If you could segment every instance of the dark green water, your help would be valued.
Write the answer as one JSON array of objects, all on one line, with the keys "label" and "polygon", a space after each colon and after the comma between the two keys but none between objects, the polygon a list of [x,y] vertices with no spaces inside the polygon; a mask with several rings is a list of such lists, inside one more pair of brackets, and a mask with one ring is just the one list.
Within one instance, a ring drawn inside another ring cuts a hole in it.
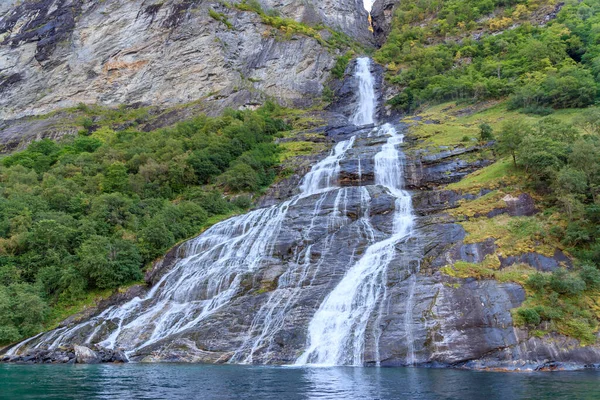
[{"label": "dark green water", "polygon": [[494,373],[433,369],[401,368],[378,369],[374,368],[298,368],[180,365],[154,365],[128,364],[124,365],[0,365],[0,398],[5,399],[294,399],[459,399],[509,400],[516,399],[600,399],[600,372],[515,373]]}]

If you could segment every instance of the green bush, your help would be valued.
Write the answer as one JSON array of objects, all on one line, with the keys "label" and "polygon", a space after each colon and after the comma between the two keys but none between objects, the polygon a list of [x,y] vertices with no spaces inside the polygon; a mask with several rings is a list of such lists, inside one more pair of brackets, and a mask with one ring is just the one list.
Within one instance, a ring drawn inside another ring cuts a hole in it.
[{"label": "green bush", "polygon": [[[79,267],[82,276],[86,278],[88,283],[88,288],[111,289],[132,281],[138,280],[142,278],[140,267],[142,259],[136,246],[132,243],[127,241],[116,239],[111,239],[101,236],[92,236],[82,244],[77,253],[80,260]],[[168,232],[165,227],[162,233]]]},{"label": "green bush", "polygon": [[594,266],[588,264],[584,264],[581,269],[580,274],[581,279],[585,282],[587,288],[594,290],[600,289],[600,270]]},{"label": "green bush", "polygon": [[343,78],[343,77],[348,65],[354,54],[352,51],[348,51],[343,55],[338,57],[334,66],[331,71],[333,76],[339,79]]},{"label": "green bush", "polygon": [[239,163],[234,166],[222,176],[222,182],[228,190],[236,192],[239,191],[252,191],[257,189],[259,185],[259,178],[257,173],[250,165],[243,163]]},{"label": "green bush", "polygon": [[535,291],[538,292],[542,292],[546,286],[549,282],[549,280],[546,276],[546,275],[539,273],[533,273],[528,279],[526,283],[530,287]]},{"label": "green bush", "polygon": [[521,308],[517,310],[518,315],[522,318],[525,324],[534,326],[538,325],[541,321],[541,318],[539,314],[535,309],[531,308]]},{"label": "green bush", "polygon": [[479,132],[478,137],[480,142],[487,142],[493,140],[494,140],[493,129],[490,125],[486,123],[483,123],[479,125]]},{"label": "green bush", "polygon": [[584,280],[580,277],[576,275],[568,273],[563,269],[559,269],[552,273],[550,280],[550,287],[556,292],[560,294],[571,295],[577,295],[583,292],[586,288],[586,284]]}]

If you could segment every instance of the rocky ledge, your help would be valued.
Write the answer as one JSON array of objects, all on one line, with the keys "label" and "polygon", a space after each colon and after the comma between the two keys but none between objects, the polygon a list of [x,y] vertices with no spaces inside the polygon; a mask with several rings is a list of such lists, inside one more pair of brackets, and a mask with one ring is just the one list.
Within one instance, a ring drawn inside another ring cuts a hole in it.
[{"label": "rocky ledge", "polygon": [[94,350],[86,346],[74,345],[62,346],[52,350],[44,349],[36,349],[17,355],[4,355],[0,360],[5,363],[28,364],[76,364],[123,363],[129,362],[126,356],[122,351],[109,349],[98,346],[93,346]]}]

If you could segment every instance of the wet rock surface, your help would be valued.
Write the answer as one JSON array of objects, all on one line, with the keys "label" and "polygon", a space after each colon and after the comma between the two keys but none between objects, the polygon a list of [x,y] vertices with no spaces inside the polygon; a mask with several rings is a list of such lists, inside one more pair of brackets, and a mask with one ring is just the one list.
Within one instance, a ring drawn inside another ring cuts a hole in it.
[{"label": "wet rock surface", "polygon": [[373,33],[376,45],[381,46],[384,44],[391,29],[391,25],[393,14],[395,7],[399,2],[399,0],[376,0],[373,4],[371,13]]},{"label": "wet rock surface", "polygon": [[[228,362],[286,364],[293,363],[306,346],[308,325],[315,311],[342,278],[350,266],[364,253],[371,240],[362,220],[366,208],[376,237],[384,237],[392,231],[390,216],[395,206],[393,197],[373,181],[373,157],[384,141],[369,126],[340,133],[340,126],[320,128],[324,139],[333,144],[356,134],[354,145],[339,163],[339,189],[300,198],[287,211],[278,233],[273,239],[271,256],[263,259],[253,273],[243,275],[239,291],[229,303],[195,325],[127,353],[129,360],[141,362],[193,362],[224,363]],[[597,362],[599,351],[596,347],[579,347],[570,339],[556,335],[546,338],[530,338],[525,331],[514,328],[510,310],[519,306],[525,299],[524,289],[516,283],[501,283],[491,280],[459,279],[442,274],[439,269],[453,261],[480,262],[496,249],[493,239],[473,244],[464,244],[465,231],[444,211],[455,206],[462,198],[474,198],[484,194],[465,194],[444,190],[414,190],[413,197],[416,215],[416,237],[397,245],[397,254],[386,271],[387,291],[378,311],[368,320],[363,362],[367,365],[398,366],[408,364],[410,336],[415,364],[464,368],[510,370],[545,370],[583,368]],[[121,354],[83,344],[91,338],[98,344],[110,334],[116,321],[97,319],[95,323],[74,332],[64,339],[67,343],[86,346],[89,350],[71,357],[65,350],[26,350],[18,355],[4,356],[4,362],[121,362]],[[146,280],[151,288],[165,284],[162,278],[181,262],[194,254],[194,247],[184,244],[174,248],[147,273]],[[517,262],[529,264],[543,271],[548,271],[569,260],[558,252],[553,259],[531,254],[501,259],[502,268]],[[297,181],[273,191],[263,199],[266,205],[281,203],[297,193]],[[148,290],[141,287],[115,297],[99,308],[104,309],[125,304],[135,298],[144,298]],[[529,198],[524,197],[510,213],[523,216],[523,210],[531,210]],[[430,183],[424,173],[421,186],[438,186],[436,178]],[[294,282],[302,275],[311,277],[297,285],[282,282]],[[62,325],[71,327],[78,325],[80,318]],[[416,161],[407,159],[407,172]],[[557,348],[554,342],[563,343],[569,347]],[[86,316],[98,318],[99,310]],[[446,157],[438,157],[436,162],[445,163]],[[141,338],[149,333],[139,332]]]},{"label": "wet rock surface", "polygon": [[0,361],[8,363],[25,364],[76,364],[124,363],[129,361],[122,351],[103,348],[95,345],[94,349],[84,346],[75,345],[71,346],[66,346],[61,346],[53,350],[43,349],[34,349],[18,355],[5,355],[0,357]]}]

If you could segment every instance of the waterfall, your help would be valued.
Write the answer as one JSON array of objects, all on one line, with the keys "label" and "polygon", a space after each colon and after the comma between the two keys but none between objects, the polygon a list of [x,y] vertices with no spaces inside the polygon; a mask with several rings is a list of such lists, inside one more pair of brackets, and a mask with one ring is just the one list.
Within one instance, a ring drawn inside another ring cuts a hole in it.
[{"label": "waterfall", "polygon": [[367,324],[373,312],[383,297],[386,287],[386,277],[387,267],[394,258],[396,245],[410,236],[414,221],[410,194],[402,189],[402,157],[396,146],[402,142],[403,135],[399,134],[393,126],[386,124],[379,128],[379,134],[390,136],[379,153],[375,155],[375,183],[384,186],[396,197],[393,218],[393,232],[389,237],[368,247],[363,256],[349,269],[340,282],[326,298],[315,314],[309,325],[309,343],[307,349],[296,361],[297,365],[311,364],[328,365],[362,365]]},{"label": "waterfall", "polygon": [[[249,292],[255,301],[232,348],[227,350],[229,362],[240,363],[268,362],[281,346],[281,340],[275,337],[287,324],[294,324],[294,310],[306,310],[306,290],[318,285],[333,289],[320,295],[313,303],[319,305],[307,328],[308,338],[305,350],[296,360],[296,364],[363,365],[366,345],[374,346],[378,358],[381,319],[372,316],[383,311],[387,293],[388,265],[398,260],[397,246],[411,237],[413,222],[411,197],[403,188],[403,153],[398,149],[404,138],[390,123],[374,128],[358,129],[356,135],[337,143],[327,157],[315,164],[301,181],[298,194],[280,204],[252,211],[216,224],[197,237],[184,243],[177,252],[182,255],[146,294],[118,306],[113,306],[84,322],[44,333],[20,343],[9,351],[11,355],[37,348],[55,349],[64,344],[97,344],[111,349],[122,348],[131,357],[150,353],[156,348],[204,324],[248,292],[247,278],[256,276],[274,264],[284,267],[276,279],[277,287],[264,294],[253,285]],[[356,160],[358,185],[343,188],[339,181],[343,163],[358,155],[353,150],[358,136],[362,139],[378,136],[386,140],[372,160],[375,184],[380,186],[374,193],[382,194],[381,187],[393,200],[394,207],[384,231],[371,219],[372,191],[376,189],[363,184],[364,168],[359,155]],[[358,102],[355,113],[350,120],[357,126],[369,125],[375,122],[376,98],[370,58],[358,58],[354,77],[358,83]],[[340,234],[341,228],[348,228],[351,222],[362,248],[349,248],[341,279],[328,262],[328,257],[339,256],[333,243],[348,242],[348,232]],[[285,224],[300,217],[300,209],[306,216],[306,224],[295,228],[292,245],[284,261],[275,246]],[[410,308],[404,319],[408,352],[407,363],[415,363],[412,329],[413,314]],[[411,276],[408,303],[412,306],[417,277]],[[373,341],[368,338],[368,327],[372,325]],[[297,354],[295,349],[289,359],[293,360]]]},{"label": "waterfall", "polygon": [[[244,274],[258,270],[262,261],[273,253],[272,244],[290,207],[303,198],[312,195],[322,193],[316,203],[313,218],[318,218],[321,205],[331,190],[337,188],[340,161],[353,144],[355,137],[338,143],[328,156],[313,166],[300,185],[300,193],[289,200],[271,207],[252,211],[244,215],[231,218],[214,225],[201,235],[183,244],[183,252],[190,255],[181,260],[153,286],[144,298],[137,297],[119,307],[111,307],[88,321],[70,328],[63,327],[29,339],[12,348],[7,355],[17,354],[24,349],[46,347],[53,350],[75,338],[85,337],[84,344],[97,343],[106,348],[125,348],[128,355],[170,336],[175,335],[199,324],[232,300],[240,291]],[[282,299],[274,298],[256,316],[270,318],[263,313],[272,313],[284,303]],[[361,196],[367,202],[368,192],[363,189]],[[306,277],[301,275],[303,279],[296,282],[297,289]],[[106,330],[112,331],[108,336],[102,336]],[[338,199],[345,192],[341,190],[337,194]],[[310,259],[309,248],[304,258]],[[251,354],[244,360],[251,361]],[[293,275],[293,270],[286,275]],[[307,269],[307,261],[303,267]]]},{"label": "waterfall", "polygon": [[355,75],[358,80],[358,102],[356,111],[351,120],[353,124],[359,126],[375,123],[375,118],[376,98],[374,88],[374,79],[370,69],[371,60],[367,57],[357,58],[356,70]]},{"label": "waterfall", "polygon": [[[390,123],[378,127],[378,135],[388,136],[387,141],[375,156],[374,163],[375,184],[384,186],[396,198],[393,216],[393,228],[390,236],[369,246],[362,257],[349,269],[339,283],[322,303],[309,324],[307,349],[296,361],[296,365],[316,364],[321,365],[362,365],[365,345],[367,325],[371,316],[378,304],[382,304],[386,291],[386,279],[387,267],[394,258],[396,245],[410,237],[414,223],[411,197],[403,188],[403,154],[396,148],[403,142],[403,137]],[[369,59],[360,58],[357,65],[357,77],[360,81],[359,86],[359,95],[360,103],[353,120],[359,125],[373,121],[374,100],[373,79],[369,71]],[[409,352],[409,362],[414,364],[414,348],[411,329],[412,313],[407,311],[405,322]],[[411,297],[414,292],[414,282],[411,287]]]}]

